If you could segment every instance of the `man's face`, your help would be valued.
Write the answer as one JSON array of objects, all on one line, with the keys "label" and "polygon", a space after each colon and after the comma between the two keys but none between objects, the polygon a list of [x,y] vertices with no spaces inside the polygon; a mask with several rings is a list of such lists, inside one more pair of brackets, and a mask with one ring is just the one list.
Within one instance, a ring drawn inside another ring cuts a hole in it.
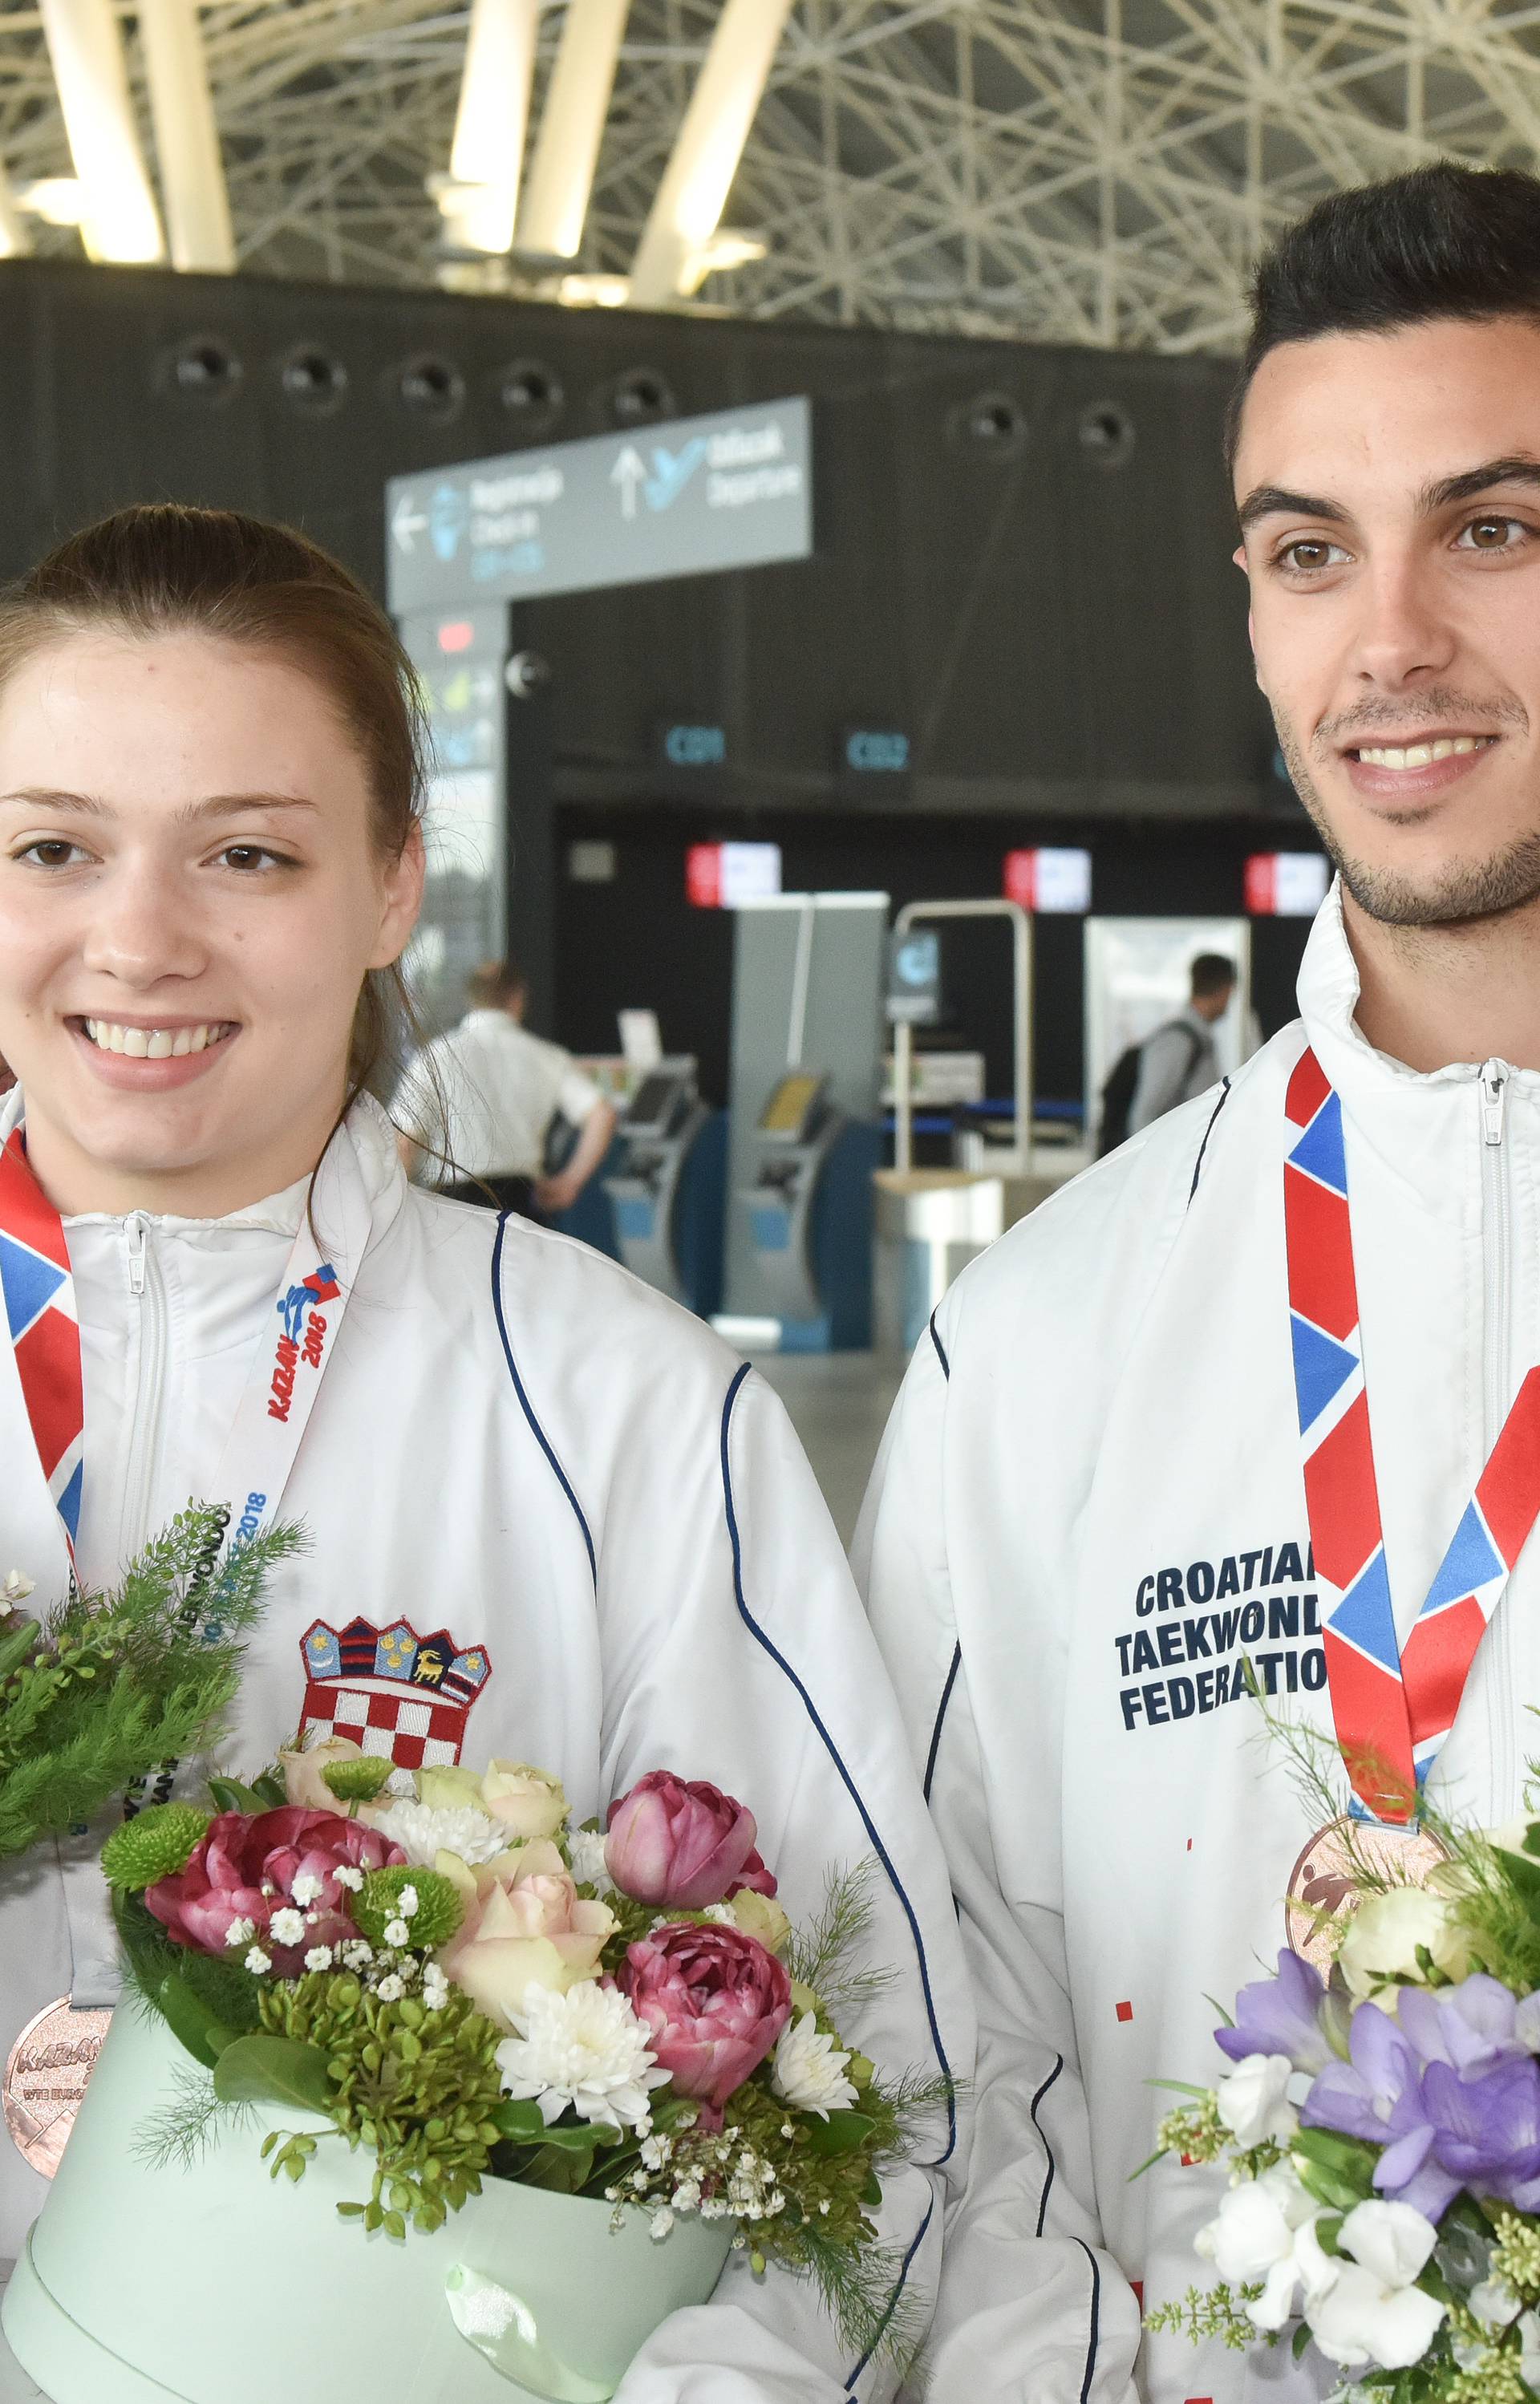
[{"label": "man's face", "polygon": [[1282,344],[1263,360],[1245,400],[1235,475],[1257,673],[1294,784],[1359,906],[1385,923],[1431,926],[1502,915],[1540,895],[1540,325],[1509,318],[1478,325],[1446,320],[1380,335],[1335,335]]}]

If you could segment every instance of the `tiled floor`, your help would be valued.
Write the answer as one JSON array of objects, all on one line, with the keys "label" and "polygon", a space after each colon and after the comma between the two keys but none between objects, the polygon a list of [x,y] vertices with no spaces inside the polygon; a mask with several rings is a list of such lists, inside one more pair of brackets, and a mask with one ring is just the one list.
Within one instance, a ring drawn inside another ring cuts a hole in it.
[{"label": "tiled floor", "polygon": [[848,1544],[887,1419],[903,1373],[903,1363],[863,1352],[820,1355],[771,1354],[755,1356],[755,1365],[783,1399],[817,1475],[842,1539]]}]

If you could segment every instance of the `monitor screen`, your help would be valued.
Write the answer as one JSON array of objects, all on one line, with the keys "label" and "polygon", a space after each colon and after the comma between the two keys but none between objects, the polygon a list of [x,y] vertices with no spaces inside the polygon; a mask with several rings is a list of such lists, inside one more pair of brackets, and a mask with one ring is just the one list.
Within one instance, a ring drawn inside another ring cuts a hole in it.
[{"label": "monitor screen", "polygon": [[654,1125],[660,1121],[669,1105],[679,1082],[677,1075],[653,1073],[646,1075],[628,1105],[627,1117],[634,1125]]},{"label": "monitor screen", "polygon": [[780,1080],[768,1099],[759,1124],[761,1131],[795,1139],[798,1136],[824,1081],[815,1073],[801,1071],[791,1073]]}]

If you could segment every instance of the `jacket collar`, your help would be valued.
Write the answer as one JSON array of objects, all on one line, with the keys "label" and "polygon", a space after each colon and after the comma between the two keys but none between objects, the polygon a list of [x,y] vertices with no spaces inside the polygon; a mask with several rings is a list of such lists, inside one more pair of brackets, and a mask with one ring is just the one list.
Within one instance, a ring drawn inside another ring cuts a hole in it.
[{"label": "jacket collar", "polygon": [[[371,1208],[371,1241],[377,1240],[399,1213],[406,1193],[406,1179],[399,1158],[394,1129],[383,1107],[371,1096],[363,1095],[355,1102],[336,1140],[350,1143],[359,1163]],[[189,1217],[176,1214],[151,1214],[151,1224],[168,1234],[210,1235],[228,1230],[257,1231],[295,1237],[307,1207],[312,1179],[307,1175],[277,1193],[254,1201],[217,1219]],[[0,1100],[0,1145],[24,1119],[24,1096],[18,1086]],[[123,1214],[95,1212],[69,1215],[63,1223],[69,1226],[107,1223],[120,1219]]]}]

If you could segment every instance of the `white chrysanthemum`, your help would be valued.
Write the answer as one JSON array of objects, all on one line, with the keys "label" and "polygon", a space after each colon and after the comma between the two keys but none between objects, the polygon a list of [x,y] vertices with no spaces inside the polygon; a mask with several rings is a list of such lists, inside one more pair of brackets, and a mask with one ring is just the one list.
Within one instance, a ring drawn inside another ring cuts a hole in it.
[{"label": "white chrysanthemum", "polygon": [[377,1831],[401,1849],[412,1866],[433,1867],[439,1851],[450,1852],[472,1867],[491,1860],[507,1847],[507,1834],[487,1815],[471,1808],[438,1809],[412,1799],[399,1799],[371,1819]]},{"label": "white chrysanthemum", "polygon": [[600,1896],[613,1891],[613,1883],[609,1875],[605,1856],[606,1838],[602,1831],[581,1828],[572,1830],[568,1839],[568,1852],[572,1877],[577,1883],[592,1885]]},{"label": "white chrysanthemum", "polygon": [[584,2120],[635,2128],[650,2117],[649,2092],[668,2079],[650,2050],[647,2032],[623,1994],[586,1979],[563,1993],[535,1985],[526,1989],[522,2005],[512,2016],[518,2034],[497,2048],[505,2092],[516,2098],[536,2100],[548,2125],[570,2104]]},{"label": "white chrysanthemum", "polygon": [[845,2075],[851,2054],[837,2049],[833,2037],[819,2031],[815,2014],[808,2011],[787,2024],[776,2049],[772,2084],[775,2092],[791,2106],[827,2117],[831,2109],[852,2107],[858,2101],[858,2090]]}]

